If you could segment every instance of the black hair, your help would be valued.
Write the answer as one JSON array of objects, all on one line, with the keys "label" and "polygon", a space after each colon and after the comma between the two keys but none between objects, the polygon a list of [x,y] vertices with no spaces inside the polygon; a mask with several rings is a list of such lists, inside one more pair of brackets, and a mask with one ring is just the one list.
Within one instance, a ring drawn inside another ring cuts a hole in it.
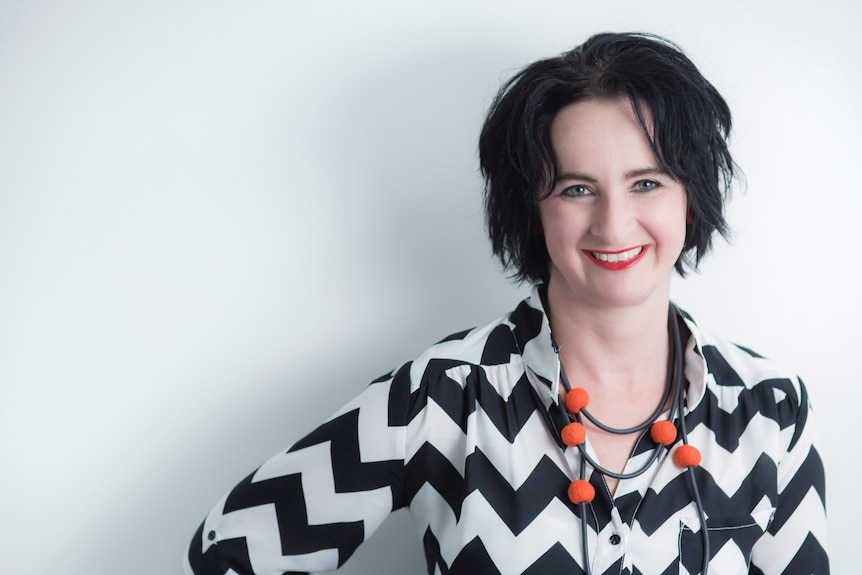
[{"label": "black hair", "polygon": [[541,60],[528,65],[503,85],[490,108],[479,138],[479,159],[484,182],[485,215],[493,251],[516,280],[537,283],[549,281],[550,260],[540,228],[538,202],[549,195],[556,184],[557,168],[550,138],[551,125],[558,112],[567,105],[586,98],[627,98],[631,103],[661,168],[685,186],[689,219],[682,253],[674,268],[683,276],[686,265],[694,269],[711,247],[714,232],[727,238],[728,226],[724,216],[724,204],[734,176],[734,165],[726,143],[731,126],[731,113],[725,101],[677,45],[659,36],[643,33],[601,33],[557,57]]}]

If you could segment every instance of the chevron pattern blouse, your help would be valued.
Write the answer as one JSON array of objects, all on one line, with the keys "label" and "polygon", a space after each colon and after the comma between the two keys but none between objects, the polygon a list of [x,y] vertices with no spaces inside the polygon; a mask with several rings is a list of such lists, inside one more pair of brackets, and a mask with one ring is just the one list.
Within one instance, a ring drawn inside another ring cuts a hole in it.
[{"label": "chevron pattern blouse", "polygon": [[[263,464],[218,502],[195,534],[183,563],[188,574],[275,574],[332,571],[342,565],[394,509],[408,507],[424,546],[428,574],[584,574],[579,507],[568,500],[567,487],[579,475],[579,451],[560,443],[560,429],[568,421],[558,396],[559,364],[538,289],[534,290],[513,312],[484,327],[450,336],[393,372],[371,383],[363,393],[305,438]],[[683,314],[691,335],[685,349],[686,419],[689,440],[704,456],[695,474],[707,518],[711,575],[760,574],[827,575],[823,465],[814,444],[815,434],[805,387],[797,377],[751,351],[709,335]],[[673,464],[673,445],[643,476],[620,481],[612,497],[600,475],[588,467],[587,475],[598,493],[587,509],[589,557],[593,574],[692,574],[700,572],[703,550],[700,520],[684,470]],[[638,469],[656,446],[646,433],[638,442],[625,470]]]}]

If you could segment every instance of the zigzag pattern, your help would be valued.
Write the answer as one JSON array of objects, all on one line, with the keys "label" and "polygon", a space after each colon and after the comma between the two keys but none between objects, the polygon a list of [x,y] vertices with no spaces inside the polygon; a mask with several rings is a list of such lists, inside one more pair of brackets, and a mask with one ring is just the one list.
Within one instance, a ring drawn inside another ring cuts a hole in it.
[{"label": "zigzag pattern", "polygon": [[360,410],[354,410],[326,423],[297,443],[288,452],[293,453],[305,448],[329,443],[331,470],[336,493],[365,492],[383,488],[392,488],[393,501],[400,501],[400,484],[392,480],[401,477],[402,460],[363,462],[360,455],[359,426]]},{"label": "zigzag pattern", "polygon": [[804,499],[810,496],[812,489],[816,494],[820,502],[825,501],[825,479],[822,462],[818,452],[812,449],[809,453],[793,478],[784,490],[779,495],[782,504],[776,512],[773,522],[770,528],[770,533],[777,533],[793,516],[793,510],[800,507]]},{"label": "zigzag pattern", "polygon": [[[577,523],[572,521],[571,510],[558,499],[554,498],[543,512],[541,521],[534,521],[518,534],[513,533],[500,517],[496,509],[479,492],[473,492],[463,502],[463,512],[459,522],[451,514],[439,513],[428,518],[426,529],[433,533],[440,546],[440,554],[433,561],[451,566],[459,557],[462,562],[466,562],[470,555],[463,550],[466,543],[479,537],[483,544],[483,555],[487,554],[503,573],[520,573],[527,569],[554,544],[559,543],[576,562],[579,555],[579,544]],[[420,491],[414,504],[426,506],[434,502],[438,495],[433,489],[427,486]],[[556,527],[556,531],[549,531],[549,522]],[[420,513],[416,518],[421,521],[425,519]]]},{"label": "zigzag pattern", "polygon": [[[319,551],[321,541],[327,541],[337,552],[337,564],[341,565],[365,539],[367,525],[370,520],[370,533],[401,499],[402,460],[362,462],[359,434],[367,425],[360,420],[374,417],[374,410],[360,417],[361,409],[354,409],[332,419],[298,442],[286,453],[273,458],[239,484],[226,499],[221,513],[224,517],[248,515],[252,510],[273,509],[277,526],[273,531],[280,536],[280,555],[299,557]],[[273,546],[254,544],[239,538],[219,541],[218,550],[236,572],[252,572],[256,548]],[[366,516],[368,503],[376,499],[380,517],[376,520]],[[371,385],[365,395],[387,394],[386,386],[376,388]],[[373,405],[386,406],[385,402],[373,401],[365,405],[366,412]],[[194,559],[201,564],[212,561],[202,555]],[[323,466],[308,464],[308,460],[327,463]],[[330,502],[325,505],[314,505],[319,501]],[[351,515],[355,516],[354,520],[344,520]],[[258,516],[254,522],[264,521]]]},{"label": "zigzag pattern", "polygon": [[[708,522],[708,530],[712,562],[716,561],[725,565],[733,565],[745,567],[754,545],[763,533],[763,528],[753,521],[741,524],[737,521],[721,521],[711,518]],[[703,552],[699,525],[697,532],[687,527],[683,527],[680,534],[680,548],[684,551],[680,553],[679,561],[689,573],[698,573],[702,564]],[[721,573],[721,568],[715,570]]]},{"label": "zigzag pattern", "polygon": [[[578,516],[578,508],[569,502],[565,492],[572,480],[546,457],[542,458],[525,482],[515,489],[479,449],[467,458],[465,476],[461,476],[451,463],[432,446],[426,443],[406,467],[405,474],[408,478],[416,478],[405,485],[405,496],[410,502],[426,484],[444,498],[452,511],[456,520],[460,520],[463,501],[476,490],[496,510],[501,520],[514,535],[519,534],[543,511],[552,500],[557,499]],[[548,485],[554,485],[555,489],[549,490]]]},{"label": "zigzag pattern", "polygon": [[499,571],[478,537],[475,538],[465,545],[450,566],[440,560],[440,545],[430,530],[426,530],[423,542],[428,560],[428,572],[433,573],[436,567],[443,575],[472,575],[478,573],[493,575],[500,575]]},{"label": "zigzag pattern", "polygon": [[786,410],[779,408],[786,403],[777,404],[774,400],[775,389],[786,393],[794,393],[791,381],[763,381],[755,388],[741,388],[738,392],[736,405],[732,411],[728,411],[721,398],[708,388],[701,402],[704,408],[692,411],[685,417],[687,429],[692,430],[701,425],[705,425],[713,434],[715,442],[729,452],[736,451],[740,444],[741,431],[745,429],[751,420],[758,416],[775,421],[781,429],[793,425],[794,421],[788,421]]},{"label": "zigzag pattern", "polygon": [[[720,488],[713,476],[701,467],[695,470],[696,481],[706,508],[713,511],[709,518],[721,517],[723,510],[734,510],[737,516],[745,517],[756,510],[758,505],[764,497],[770,498],[769,487],[758,479],[774,475],[775,463],[766,456],[762,456],[746,476],[752,481],[742,481],[740,489],[729,495]],[[638,525],[646,535],[651,536],[665,523],[664,517],[678,512],[693,505],[687,478],[684,473],[677,473],[673,480],[664,485],[659,492],[649,489],[641,504],[637,516]],[[655,512],[664,509],[664,515]],[[772,485],[772,498],[776,489]]]},{"label": "zigzag pattern", "polygon": [[[784,569],[783,573],[807,573],[818,574],[827,572],[824,568],[824,559],[826,555],[825,550],[816,536],[810,533],[801,544],[791,560]],[[764,573],[759,570],[752,570],[751,573]]]},{"label": "zigzag pattern", "polygon": [[[455,575],[459,574],[470,575],[480,574],[485,575],[495,575],[501,573],[479,538],[475,538],[466,545],[452,563],[451,567],[439,559],[440,555],[440,545],[430,528],[423,536],[423,543],[428,561],[427,565],[429,573],[434,573],[436,568],[443,575]],[[550,573],[563,573],[575,575],[585,573],[581,567],[561,544],[555,543],[534,562],[523,571],[523,575],[546,575]]]},{"label": "zigzag pattern", "polygon": [[465,433],[469,416],[480,406],[500,433],[511,443],[523,427],[527,420],[531,418],[540,404],[534,389],[523,371],[506,399],[500,396],[500,392],[489,381],[485,371],[473,366],[465,368],[466,376],[460,381],[446,375],[441,375],[437,381],[415,392],[415,400],[407,420],[411,420],[424,409],[428,400],[434,400]]},{"label": "zigzag pattern", "polygon": [[[341,565],[393,509],[408,505],[424,544],[428,572],[444,575],[582,573],[580,507],[571,503],[565,493],[581,464],[577,449],[563,447],[558,434],[568,418],[555,401],[556,358],[537,292],[509,316],[482,328],[460,332],[441,341],[414,360],[375,380],[358,398],[284,453],[278,454],[245,479],[219,503],[196,533],[187,558],[193,573],[299,573],[331,570]],[[693,380],[689,388],[703,391],[685,416],[690,442],[700,448],[705,460],[693,473],[707,516],[711,573],[750,573],[774,572],[829,573],[825,550],[824,485],[822,462],[812,443],[806,390],[800,381],[749,350],[703,335],[691,321],[687,327],[696,339],[685,360]],[[672,462],[673,445],[643,476],[621,481],[611,496],[600,473],[587,466],[587,474],[598,495],[587,509],[589,554],[595,575],[698,573],[702,554],[701,526],[686,473]],[[651,456],[654,443],[645,435],[637,444],[628,464],[632,469]]]}]

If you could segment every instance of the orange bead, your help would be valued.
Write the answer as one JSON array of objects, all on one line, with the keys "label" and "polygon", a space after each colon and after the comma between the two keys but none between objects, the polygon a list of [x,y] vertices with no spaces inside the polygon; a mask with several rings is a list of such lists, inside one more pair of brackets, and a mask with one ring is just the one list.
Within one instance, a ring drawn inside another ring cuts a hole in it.
[{"label": "orange bead", "polygon": [[568,496],[571,501],[576,504],[583,503],[590,503],[594,499],[595,493],[595,489],[587,480],[579,479],[570,484],[568,491]]},{"label": "orange bead", "polygon": [[581,444],[585,441],[586,431],[581,423],[573,422],[568,424],[562,429],[561,436],[565,445],[573,447]]},{"label": "orange bead", "polygon": [[579,413],[582,408],[586,407],[589,403],[589,394],[584,388],[574,388],[566,394],[564,401],[567,410],[572,413]]},{"label": "orange bead", "polygon": [[695,467],[699,465],[701,461],[701,453],[696,447],[689,445],[680,445],[674,453],[674,461],[678,467]]},{"label": "orange bead", "polygon": [[667,420],[660,420],[653,423],[650,429],[650,436],[656,443],[669,446],[676,441],[677,435],[677,430],[673,423]]}]

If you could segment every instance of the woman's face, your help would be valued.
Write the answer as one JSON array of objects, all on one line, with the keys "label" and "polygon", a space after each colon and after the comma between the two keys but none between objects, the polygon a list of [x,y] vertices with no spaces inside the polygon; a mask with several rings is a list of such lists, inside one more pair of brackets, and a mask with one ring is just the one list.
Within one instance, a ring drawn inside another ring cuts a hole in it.
[{"label": "woman's face", "polygon": [[672,269],[682,251],[686,229],[687,201],[684,186],[660,168],[629,101],[620,99],[584,99],[564,107],[557,115],[551,127],[551,141],[558,168],[558,181],[550,196],[539,202],[539,213],[551,262],[550,289],[572,302],[597,307],[626,307],[651,302],[667,306]]}]

